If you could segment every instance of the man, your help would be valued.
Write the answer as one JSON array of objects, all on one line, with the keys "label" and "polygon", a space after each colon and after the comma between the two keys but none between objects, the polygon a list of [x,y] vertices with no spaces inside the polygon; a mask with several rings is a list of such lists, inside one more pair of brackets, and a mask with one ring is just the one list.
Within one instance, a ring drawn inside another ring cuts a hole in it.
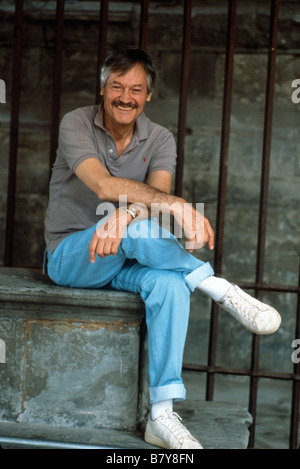
[{"label": "man", "polygon": [[[281,319],[274,309],[252,298],[226,279],[216,278],[210,265],[193,256],[192,251],[207,244],[210,249],[214,249],[214,234],[209,221],[181,198],[171,195],[171,182],[176,160],[175,140],[168,130],[150,121],[143,112],[146,102],[150,101],[156,74],[149,56],[139,49],[121,49],[107,58],[101,71],[101,85],[102,105],[78,109],[64,116],[60,129],[59,146],[51,180],[49,204],[45,222],[45,234],[47,245],[47,273],[57,284],[72,287],[102,288],[108,285],[114,289],[139,293],[145,304],[149,343],[149,372],[151,412],[146,426],[145,441],[166,448],[202,448],[201,444],[190,434],[173,411],[173,401],[185,399],[185,390],[181,376],[182,360],[189,315],[190,293],[196,288],[209,295],[248,329],[256,334],[270,334],[278,329]],[[152,217],[154,206],[157,213],[172,214],[177,226],[182,227],[188,243],[188,250],[167,230]],[[110,214],[104,217],[106,208]]]}]

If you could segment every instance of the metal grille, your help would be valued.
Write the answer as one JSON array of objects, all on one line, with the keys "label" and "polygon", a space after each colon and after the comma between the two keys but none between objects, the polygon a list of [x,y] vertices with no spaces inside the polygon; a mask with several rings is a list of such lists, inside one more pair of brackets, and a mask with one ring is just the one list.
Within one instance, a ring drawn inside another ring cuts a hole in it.
[{"label": "metal grille", "polygon": [[[264,269],[265,246],[272,131],[273,104],[277,42],[277,32],[279,9],[279,0],[270,0],[270,16],[268,55],[264,118],[259,219],[257,234],[256,274],[255,282],[240,286],[254,290],[259,299],[264,291],[287,293],[294,293],[297,297],[296,323],[295,338],[300,338],[300,274],[298,285],[272,285],[264,283],[263,273]],[[289,380],[292,384],[290,423],[290,448],[297,448],[298,434],[300,380],[300,364],[294,364],[293,372],[289,373],[266,371],[259,370],[259,336],[253,335],[251,354],[251,364],[249,369],[236,369],[216,366],[216,352],[218,337],[218,307],[213,303],[211,314],[209,337],[208,360],[207,365],[194,365],[184,364],[184,368],[201,371],[207,374],[206,400],[213,400],[215,374],[250,376],[249,397],[249,410],[253,418],[250,435],[249,448],[255,447],[255,431],[258,384],[260,378],[270,378],[276,380]],[[237,0],[228,0],[228,14],[226,56],[220,155],[216,237],[214,266],[217,276],[222,274],[222,265],[227,177],[229,154],[231,103],[232,96]],[[15,4],[14,37],[13,44],[13,69],[12,82],[8,187],[5,250],[5,266],[11,266],[13,262],[13,251],[16,186],[21,78],[24,0],[17,0]],[[178,157],[175,185],[175,193],[180,196],[183,189],[184,148],[185,144],[187,99],[189,71],[189,60],[192,20],[192,0],[184,0],[183,5],[182,23],[183,33],[181,64],[181,74],[177,137]],[[49,166],[53,164],[57,148],[61,90],[65,1],[56,0],[56,46],[53,78],[50,159]],[[99,4],[98,68],[103,62],[106,52],[109,6],[109,0],[101,0]],[[140,23],[138,43],[141,48],[147,50],[149,0],[140,1]],[[99,99],[99,81],[97,76],[95,97],[96,104]]]}]

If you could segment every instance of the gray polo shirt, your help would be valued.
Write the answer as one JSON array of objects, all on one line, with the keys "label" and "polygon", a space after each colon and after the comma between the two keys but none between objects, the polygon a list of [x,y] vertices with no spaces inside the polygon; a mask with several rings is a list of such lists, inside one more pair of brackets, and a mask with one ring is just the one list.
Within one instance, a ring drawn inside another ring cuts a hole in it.
[{"label": "gray polo shirt", "polygon": [[173,135],[165,128],[150,121],[143,112],[136,121],[135,131],[129,146],[118,158],[116,146],[113,138],[103,125],[103,110],[101,105],[80,108],[67,114],[63,118],[60,126],[59,143],[56,160],[53,167],[50,185],[49,201],[45,221],[45,239],[48,248],[52,253],[62,239],[71,234],[88,228],[96,224],[101,218],[95,211],[101,202],[95,193],[82,183],[75,174],[76,167],[87,158],[96,158],[106,167],[112,176],[122,177],[144,182],[150,173],[157,170],[166,170],[173,174],[176,160],[176,147]]}]

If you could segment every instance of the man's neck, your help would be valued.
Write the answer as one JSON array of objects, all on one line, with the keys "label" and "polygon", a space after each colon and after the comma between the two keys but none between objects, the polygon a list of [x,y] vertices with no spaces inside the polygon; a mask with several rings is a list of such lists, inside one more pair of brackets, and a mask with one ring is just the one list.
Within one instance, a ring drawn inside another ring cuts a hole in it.
[{"label": "man's neck", "polygon": [[104,125],[107,130],[111,133],[115,140],[124,140],[133,135],[135,126],[135,122],[129,125],[124,125],[116,124],[106,117],[104,112],[103,121]]},{"label": "man's neck", "polygon": [[125,126],[119,125],[115,125],[114,126],[112,122],[107,122],[107,121],[104,114],[104,125],[106,128],[110,133],[114,139],[115,140],[118,152],[118,157],[127,148],[130,143],[133,136],[134,131],[135,127],[135,122],[131,125],[123,125]]}]

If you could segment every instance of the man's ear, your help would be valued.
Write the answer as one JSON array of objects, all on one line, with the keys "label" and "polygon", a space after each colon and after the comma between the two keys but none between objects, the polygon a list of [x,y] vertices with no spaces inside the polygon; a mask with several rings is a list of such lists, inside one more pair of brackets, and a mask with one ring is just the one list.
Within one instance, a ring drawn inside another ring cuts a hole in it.
[{"label": "man's ear", "polygon": [[151,91],[147,96],[146,99],[147,102],[150,102],[151,101],[152,93]]},{"label": "man's ear", "polygon": [[102,96],[104,95],[104,91],[103,88],[101,88],[100,93],[101,97]]}]

